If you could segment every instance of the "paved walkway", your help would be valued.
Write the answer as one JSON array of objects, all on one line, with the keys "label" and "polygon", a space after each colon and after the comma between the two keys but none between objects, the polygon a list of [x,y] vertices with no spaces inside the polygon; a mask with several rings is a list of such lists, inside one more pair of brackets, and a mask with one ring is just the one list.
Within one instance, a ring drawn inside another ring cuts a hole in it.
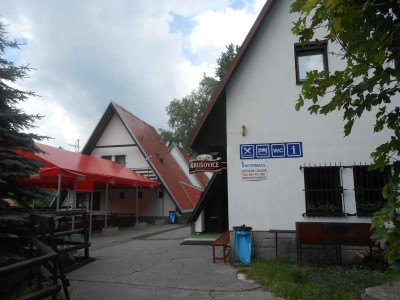
[{"label": "paved walkway", "polygon": [[71,284],[70,291],[72,299],[170,299],[280,299],[264,291],[256,283],[237,279],[237,270],[229,265],[221,263],[212,264],[211,246],[187,245],[180,245],[183,239],[190,235],[190,227],[171,225],[151,226],[142,230],[127,229],[123,230],[116,236],[107,236],[93,235],[91,251],[91,256],[96,258],[96,261],[68,274]]}]

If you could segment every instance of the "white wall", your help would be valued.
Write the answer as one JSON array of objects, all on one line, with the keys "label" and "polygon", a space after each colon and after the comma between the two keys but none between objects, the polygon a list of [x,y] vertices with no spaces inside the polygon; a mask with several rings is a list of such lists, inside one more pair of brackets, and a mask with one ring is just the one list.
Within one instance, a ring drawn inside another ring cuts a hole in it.
[{"label": "white wall", "polygon": [[[167,193],[164,192],[164,198],[158,198],[158,191],[157,187],[152,189],[142,189],[142,193],[143,197],[139,199],[138,205],[139,207],[139,216],[168,216],[170,210],[175,210],[175,205]],[[108,213],[117,213],[136,214],[136,188],[128,189],[115,189],[110,185],[108,197]],[[100,190],[100,211],[94,211],[94,214],[105,214],[106,210],[106,190]],[[70,191],[69,196],[64,200],[60,206],[64,206],[73,205],[73,191]],[[125,196],[124,198],[120,198],[120,192],[124,192]]]},{"label": "white wall", "polygon": [[[158,189],[143,189],[143,198],[139,199],[139,216],[157,216],[161,213],[161,216],[168,216],[169,210],[175,210],[175,206],[168,194],[164,191],[164,199],[158,199]],[[131,146],[127,147],[117,147],[95,148],[91,154],[93,156],[99,157],[107,155],[112,155],[114,161],[116,155],[126,155],[126,167],[132,169],[150,168],[149,164],[137,146]],[[134,141],[118,116],[114,114],[99,140],[96,146],[130,145],[136,143]],[[118,191],[111,191],[109,198],[109,212],[122,213],[132,213],[136,212],[136,190],[133,189],[127,193],[125,200],[118,198]],[[99,213],[105,213],[105,191],[101,192],[101,209]],[[162,210],[164,201],[164,213]]]},{"label": "white wall", "polygon": [[195,229],[194,227],[195,233],[201,233],[205,231],[204,213],[204,211],[202,211],[195,222]]},{"label": "white wall", "polygon": [[[339,163],[346,165],[362,162],[371,162],[370,153],[387,138],[387,134],[373,134],[374,114],[364,115],[355,125],[350,137],[343,138],[343,122],[341,112],[325,116],[311,116],[305,107],[299,112],[295,112],[295,103],[302,86],[296,86],[294,51],[294,44],[298,40],[291,33],[292,22],[297,18],[289,13],[291,0],[276,1],[270,14],[227,88],[227,146],[229,211],[229,227],[244,224],[252,226],[254,230],[295,229],[295,222],[305,220],[301,214],[305,212],[304,179],[303,173],[299,168],[302,164]],[[241,181],[239,144],[290,142],[303,142],[304,157],[300,158],[267,159],[268,169],[267,180],[255,181]],[[352,169],[343,169],[343,188],[347,189],[344,194],[346,212],[354,213],[355,209],[352,173]],[[348,217],[346,218],[306,218],[312,221],[368,221],[368,218]],[[340,66],[341,62],[330,54],[329,59],[329,69],[331,73]],[[241,127],[244,123],[246,127],[246,136],[241,136]],[[338,50],[336,46],[328,45],[328,51]]]},{"label": "white wall", "polygon": [[[119,118],[115,113],[104,131],[98,142],[95,146],[125,145],[129,145],[135,143],[133,139]],[[110,155],[114,156],[119,155],[126,155],[126,168],[148,168],[150,167],[148,163],[143,155],[139,150],[138,146],[130,146],[128,147],[115,147],[99,148],[95,148],[91,154],[93,156],[99,157],[101,156]]]}]

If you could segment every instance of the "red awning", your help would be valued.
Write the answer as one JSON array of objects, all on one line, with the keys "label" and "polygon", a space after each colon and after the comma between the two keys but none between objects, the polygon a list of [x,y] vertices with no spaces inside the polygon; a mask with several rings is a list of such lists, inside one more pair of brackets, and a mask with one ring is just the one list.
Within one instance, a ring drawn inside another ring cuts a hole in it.
[{"label": "red awning", "polygon": [[44,166],[40,170],[39,174],[33,176],[28,180],[21,181],[21,184],[28,185],[35,185],[46,188],[58,188],[58,176],[62,175],[61,186],[62,190],[68,188],[72,189],[76,183],[77,190],[88,191],[95,189],[103,189],[109,183],[117,188],[140,187],[155,187],[159,185],[157,182],[139,174],[112,161],[72,152],[42,144],[35,143],[44,153],[30,153],[19,151],[20,155],[43,162]]}]

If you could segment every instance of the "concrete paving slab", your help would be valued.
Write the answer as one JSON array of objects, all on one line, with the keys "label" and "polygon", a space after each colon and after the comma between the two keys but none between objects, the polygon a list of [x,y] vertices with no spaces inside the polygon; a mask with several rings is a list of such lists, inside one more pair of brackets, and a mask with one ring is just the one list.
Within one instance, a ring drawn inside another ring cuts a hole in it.
[{"label": "concrete paving slab", "polygon": [[[70,290],[72,299],[127,299],[131,298],[140,299],[255,299],[280,299],[264,291],[257,283],[237,279],[237,270],[228,264],[218,263],[212,263],[212,251],[210,246],[192,245],[180,245],[183,239],[190,235],[190,227],[179,227],[174,224],[171,230],[156,234],[158,232],[131,235],[126,234],[112,240],[103,238],[101,242],[93,240],[94,245],[90,255],[95,257],[96,261],[82,268],[68,274],[71,284]],[[164,226],[154,226],[159,228]]]},{"label": "concrete paving slab", "polygon": [[374,287],[370,287],[366,289],[365,294],[362,295],[361,299],[364,300],[391,300],[400,299],[400,282],[396,282],[392,284],[386,284],[379,286]]}]

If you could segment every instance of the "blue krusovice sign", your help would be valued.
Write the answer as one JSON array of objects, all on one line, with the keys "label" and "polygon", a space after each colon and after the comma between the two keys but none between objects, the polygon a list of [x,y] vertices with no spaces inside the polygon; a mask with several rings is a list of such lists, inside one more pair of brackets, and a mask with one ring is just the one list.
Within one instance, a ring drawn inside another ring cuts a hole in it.
[{"label": "blue krusovice sign", "polygon": [[256,159],[279,158],[294,158],[303,156],[302,142],[286,142],[282,143],[271,143],[249,144],[240,144],[240,159]]}]

